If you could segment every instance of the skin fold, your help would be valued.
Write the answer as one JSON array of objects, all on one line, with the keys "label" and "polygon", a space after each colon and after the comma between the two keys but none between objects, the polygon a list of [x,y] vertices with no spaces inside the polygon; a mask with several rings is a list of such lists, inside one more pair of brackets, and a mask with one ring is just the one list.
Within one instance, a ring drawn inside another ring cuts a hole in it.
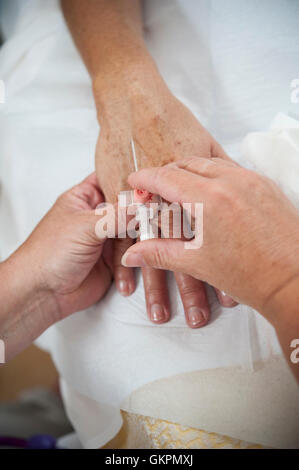
[{"label": "skin fold", "polygon": [[[140,2],[135,0],[61,0],[62,9],[72,36],[91,76],[96,109],[101,130],[96,147],[95,164],[99,184],[108,202],[116,202],[119,191],[128,189],[127,177],[134,169],[130,141],[134,139],[139,168],[164,165],[190,155],[196,155],[207,158],[219,156],[227,158],[222,148],[201,125],[187,108],[175,98],[168,88],[146,48],[143,38],[143,29]],[[176,280],[180,291],[188,325],[194,328],[203,326],[209,321],[210,311],[203,282],[184,274],[176,274]],[[142,270],[148,315],[151,320],[157,323],[163,323],[170,318],[169,304],[165,273],[149,267]],[[134,271],[121,265],[121,257],[132,243],[130,239],[113,241],[113,271],[117,288],[124,295],[130,295],[135,289]],[[237,305],[230,297],[223,295],[218,289],[217,295],[222,305],[229,307]]]},{"label": "skin fold", "polygon": [[219,158],[207,159],[192,157],[161,167],[144,169],[130,175],[129,182],[132,187],[156,193],[169,202],[203,203],[203,243],[200,248],[189,250],[182,240],[159,239],[140,242],[129,248],[122,261],[125,266],[135,266],[152,267],[182,272],[207,282],[260,312],[275,328],[284,352],[297,378],[299,378],[299,365],[290,361],[292,340],[299,338],[299,213],[273,181],[241,167],[231,161]]}]

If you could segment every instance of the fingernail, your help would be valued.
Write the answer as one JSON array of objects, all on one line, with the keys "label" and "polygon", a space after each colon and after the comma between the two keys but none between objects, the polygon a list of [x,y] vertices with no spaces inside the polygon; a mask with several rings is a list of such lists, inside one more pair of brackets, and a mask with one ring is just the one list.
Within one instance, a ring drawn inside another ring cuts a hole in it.
[{"label": "fingernail", "polygon": [[130,253],[130,252],[124,254],[121,260],[121,264],[124,266],[129,267],[144,267],[147,265],[146,264],[141,254],[135,253]]},{"label": "fingernail", "polygon": [[194,306],[190,308],[189,308],[187,312],[189,323],[190,325],[194,327],[198,326],[205,321],[205,317],[203,314],[203,313],[198,307]]},{"label": "fingernail", "polygon": [[166,320],[166,317],[164,309],[162,305],[158,304],[152,304],[150,312],[152,321],[158,323]]},{"label": "fingernail", "polygon": [[119,292],[124,296],[126,296],[130,294],[129,286],[128,282],[124,280],[121,280],[117,282]]},{"label": "fingernail", "polygon": [[220,297],[219,299],[222,306],[227,307],[229,308],[234,306],[237,305],[237,302],[231,297],[223,291],[219,291],[220,295]]}]

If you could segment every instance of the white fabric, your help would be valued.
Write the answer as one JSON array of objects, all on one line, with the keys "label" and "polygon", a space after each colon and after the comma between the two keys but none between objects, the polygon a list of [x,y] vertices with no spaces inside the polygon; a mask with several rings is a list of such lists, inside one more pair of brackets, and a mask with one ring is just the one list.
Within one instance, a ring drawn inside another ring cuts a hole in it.
[{"label": "white fabric", "polygon": [[244,139],[241,150],[245,159],[251,164],[252,168],[276,181],[284,192],[292,201],[299,211],[299,126],[299,121],[298,121],[280,112],[275,118],[271,124],[269,132],[251,133]]},{"label": "white fabric", "polygon": [[[204,370],[181,374],[149,383],[134,392],[123,401],[121,408],[125,411],[177,423],[190,428],[197,428],[253,443],[258,443],[267,447],[278,448],[299,448],[299,409],[298,386],[284,358],[275,356],[265,364],[256,363],[254,374],[237,367]],[[98,408],[98,404],[82,395],[62,381],[63,391],[69,416],[81,425],[77,426],[84,448],[92,447],[99,439],[103,424]],[[84,425],[84,420],[88,427],[88,431]],[[81,415],[76,419],[77,412]]]},{"label": "white fabric", "polygon": [[[268,358],[278,352],[278,345],[273,341],[272,330],[262,317],[256,316],[252,313],[248,318],[248,331],[251,338],[250,347],[255,369],[254,375],[237,367],[226,367],[215,370],[200,370],[199,366],[196,373],[180,375],[165,379],[145,385],[127,396],[120,406],[125,410],[183,424],[190,427],[196,427],[271,447],[284,448],[297,448],[299,444],[299,400],[298,387],[284,359]],[[241,151],[243,158],[251,168],[271,177],[276,181],[299,210],[299,122],[279,112],[273,121],[268,132],[249,133],[242,142]],[[102,415],[97,404],[74,389],[62,379],[62,388],[68,413],[77,426],[81,441],[86,448],[92,447],[95,442],[102,442],[102,431],[103,420],[99,423],[98,417]],[[227,349],[227,337],[223,328],[222,337]],[[265,365],[257,362],[262,358],[267,360]],[[83,427],[88,420],[88,430]],[[238,334],[234,328],[233,335]]]},{"label": "white fabric", "polygon": [[[2,21],[8,16],[11,22],[4,29],[7,40],[0,54],[0,75],[6,86],[6,102],[1,111],[0,169],[1,185],[0,214],[1,222],[1,257],[5,257],[21,243],[59,194],[93,170],[94,146],[99,132],[89,78],[65,26],[57,0],[17,0],[5,3]],[[164,77],[172,90],[210,130],[232,156],[242,162],[239,152],[241,140],[250,131],[265,130],[275,113],[280,109],[286,113],[297,110],[290,100],[290,82],[297,74],[299,4],[291,1],[196,1],[151,0],[145,3],[146,41]],[[248,307],[240,306],[233,310],[220,309],[211,291],[212,322],[200,331],[186,328],[183,312],[174,281],[170,280],[174,316],[167,325],[155,326],[149,323],[146,317],[142,283],[139,279],[136,293],[128,299],[122,298],[113,287],[101,303],[87,311],[76,314],[48,330],[38,342],[51,351],[58,370],[70,389],[99,404],[92,409],[102,424],[95,428],[86,427],[86,409],[82,404],[70,415],[85,447],[104,445],[108,438],[106,431],[112,421],[119,424],[119,408],[123,400],[134,390],[154,380],[188,371],[238,366],[251,370],[256,360],[269,358],[280,351],[273,329]],[[101,416],[99,409],[103,406],[114,407],[114,415]],[[71,403],[71,392],[65,394],[66,404]],[[11,8],[20,13],[17,17],[10,13]]]}]

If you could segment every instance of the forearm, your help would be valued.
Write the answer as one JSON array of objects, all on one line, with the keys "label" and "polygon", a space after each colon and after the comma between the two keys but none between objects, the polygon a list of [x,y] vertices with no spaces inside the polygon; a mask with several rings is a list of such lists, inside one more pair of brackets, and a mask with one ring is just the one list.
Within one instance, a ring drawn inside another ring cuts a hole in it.
[{"label": "forearm", "polygon": [[153,61],[146,48],[143,38],[143,33],[141,9],[139,0],[61,0],[62,8],[70,31],[92,78],[96,104],[102,100],[102,96],[125,93],[127,89],[132,89],[134,85],[143,82],[151,82],[154,76],[158,77],[158,72]]},{"label": "forearm", "polygon": [[35,274],[35,269],[34,262],[26,259],[26,255],[21,248],[4,262],[0,264],[0,295],[1,299],[0,316],[0,339],[4,341],[5,347],[5,360],[8,361],[28,346],[48,327],[57,320],[58,312],[56,303],[54,298],[49,291],[43,288],[41,280]]},{"label": "forearm", "polygon": [[[292,354],[294,350],[294,340],[299,340],[299,272],[298,275],[293,277],[283,288],[276,292],[261,312],[265,318],[269,320],[274,327],[286,358],[290,365],[292,370],[298,381],[299,381],[299,362],[294,362]],[[297,353],[296,357],[299,358],[299,354]]]}]

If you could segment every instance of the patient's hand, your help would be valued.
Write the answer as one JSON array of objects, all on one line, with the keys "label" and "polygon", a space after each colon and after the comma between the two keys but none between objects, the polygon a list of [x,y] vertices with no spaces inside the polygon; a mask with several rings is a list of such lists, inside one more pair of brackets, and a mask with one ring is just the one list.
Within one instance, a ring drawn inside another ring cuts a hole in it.
[{"label": "patient's hand", "polygon": [[[140,167],[158,165],[192,154],[207,157],[224,153],[184,106],[175,99],[168,89],[146,47],[143,37],[143,28],[141,2],[137,0],[123,1],[98,1],[62,0],[62,6],[68,25],[91,76],[101,132],[96,151],[96,172],[107,201],[115,201],[119,192],[127,187],[127,175],[134,169],[130,152],[130,139],[134,137]],[[203,284],[185,276],[176,275],[185,308],[191,316],[187,315],[189,325],[194,327],[204,325],[210,316]],[[169,306],[164,273],[149,269],[143,272],[146,296],[150,318],[159,323],[169,319]],[[114,275],[118,289],[125,295],[130,295],[135,289],[133,271],[121,266],[121,257],[132,240],[114,242]],[[196,320],[196,309],[203,313]],[[232,304],[231,299],[225,298],[224,303]]]},{"label": "patient's hand", "polygon": [[[128,189],[127,176],[134,169],[130,141],[134,138],[137,159],[139,168],[163,165],[189,155],[196,155],[200,157],[219,157],[228,159],[222,148],[200,124],[189,110],[171,94],[162,80],[156,76],[151,80],[146,79],[127,85],[123,91],[118,89],[115,94],[101,89],[100,95],[95,89],[95,95],[98,100],[98,109],[101,128],[96,150],[96,170],[100,186],[108,202],[116,202],[119,191]],[[176,280],[180,291],[188,325],[195,328],[203,326],[208,322],[210,313],[204,284],[185,274],[175,273]],[[156,323],[162,323],[169,320],[170,310],[165,275],[165,271],[145,267],[142,271],[149,318]],[[130,295],[135,289],[133,270],[121,266],[122,255],[132,243],[131,239],[114,241],[113,269],[117,288],[124,295]],[[231,298],[216,290],[219,301],[225,306],[232,306],[236,304]]]}]

